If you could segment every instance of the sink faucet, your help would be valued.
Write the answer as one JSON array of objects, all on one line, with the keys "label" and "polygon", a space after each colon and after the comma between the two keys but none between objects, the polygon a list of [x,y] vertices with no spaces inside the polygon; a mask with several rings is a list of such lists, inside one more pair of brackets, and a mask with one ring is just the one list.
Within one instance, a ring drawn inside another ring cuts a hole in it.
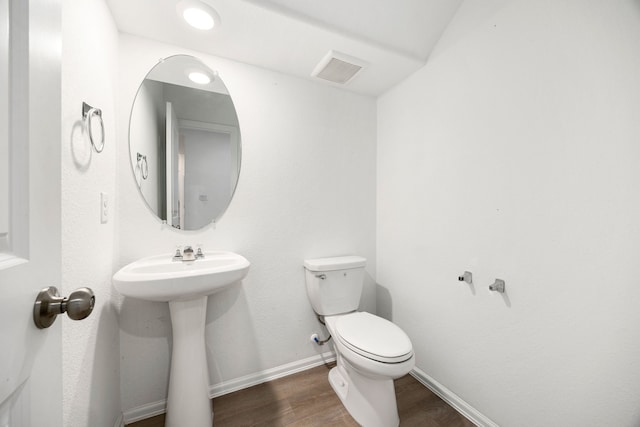
[{"label": "sink faucet", "polygon": [[185,246],[182,253],[182,260],[185,261],[192,261],[196,260],[196,257],[193,248],[190,246]]},{"label": "sink faucet", "polygon": [[197,249],[196,258],[200,258],[201,259],[205,258],[205,256],[203,252],[201,247],[198,247]]},{"label": "sink faucet", "polygon": [[205,257],[201,247],[197,247],[197,254],[191,246],[185,246],[183,250],[181,251],[180,247],[177,248],[175,253],[172,259],[174,261],[184,261],[182,262],[190,261],[194,261]]}]

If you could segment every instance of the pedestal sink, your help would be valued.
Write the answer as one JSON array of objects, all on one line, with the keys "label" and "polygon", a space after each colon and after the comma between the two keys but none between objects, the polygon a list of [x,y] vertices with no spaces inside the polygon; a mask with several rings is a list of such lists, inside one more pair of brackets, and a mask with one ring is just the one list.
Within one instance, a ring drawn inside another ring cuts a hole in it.
[{"label": "pedestal sink", "polygon": [[244,278],[248,272],[250,264],[243,256],[231,252],[221,251],[209,251],[204,253],[204,257],[193,261],[173,261],[171,254],[143,258],[124,267],[113,276],[113,281],[116,288],[124,296],[151,301],[169,302],[173,335],[173,345],[167,403],[166,427],[188,426],[193,427],[212,427],[213,415],[209,395],[208,372],[204,337],[207,297]]}]

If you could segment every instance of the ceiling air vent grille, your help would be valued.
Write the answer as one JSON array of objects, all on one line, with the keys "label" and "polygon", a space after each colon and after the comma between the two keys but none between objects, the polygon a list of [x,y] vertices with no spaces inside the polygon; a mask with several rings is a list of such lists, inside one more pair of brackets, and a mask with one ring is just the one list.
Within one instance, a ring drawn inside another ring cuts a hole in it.
[{"label": "ceiling air vent grille", "polygon": [[316,67],[311,75],[318,78],[334,83],[343,85],[350,81],[365,67],[366,63],[363,61],[353,57],[334,51],[330,51]]}]

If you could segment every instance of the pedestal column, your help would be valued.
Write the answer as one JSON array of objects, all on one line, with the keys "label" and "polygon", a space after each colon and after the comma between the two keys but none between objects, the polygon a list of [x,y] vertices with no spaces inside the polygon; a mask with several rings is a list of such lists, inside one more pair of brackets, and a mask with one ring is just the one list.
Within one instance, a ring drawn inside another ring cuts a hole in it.
[{"label": "pedestal column", "polygon": [[194,300],[184,301],[169,301],[173,335],[173,344],[167,404],[166,427],[213,427],[213,416],[211,403],[209,397],[209,379],[204,338],[207,300],[205,296]]}]

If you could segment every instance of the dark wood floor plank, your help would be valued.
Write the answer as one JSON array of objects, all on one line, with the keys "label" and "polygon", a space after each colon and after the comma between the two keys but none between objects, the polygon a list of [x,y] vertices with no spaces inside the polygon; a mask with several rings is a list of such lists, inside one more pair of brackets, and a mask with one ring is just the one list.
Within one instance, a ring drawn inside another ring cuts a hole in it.
[{"label": "dark wood floor plank", "polygon": [[[324,365],[266,383],[232,393],[213,399],[214,417],[214,427],[359,427],[348,413],[331,387],[327,378],[330,365]],[[401,427],[473,427],[473,424],[412,377],[408,375],[395,381],[395,386]],[[164,427],[164,414],[128,425],[127,427]]]}]

